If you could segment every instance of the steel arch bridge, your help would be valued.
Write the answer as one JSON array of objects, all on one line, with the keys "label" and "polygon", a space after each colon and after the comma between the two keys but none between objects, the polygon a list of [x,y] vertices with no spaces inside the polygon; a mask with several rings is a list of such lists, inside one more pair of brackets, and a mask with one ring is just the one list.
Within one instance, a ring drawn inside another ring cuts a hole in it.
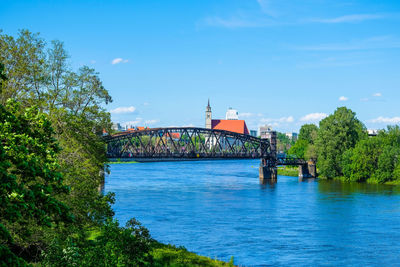
[{"label": "steel arch bridge", "polygon": [[138,161],[161,160],[210,159],[232,159],[275,158],[273,151],[271,151],[271,145],[269,140],[223,130],[189,127],[170,127],[166,128],[156,128],[124,132],[119,133],[105,137],[107,145],[107,157],[110,158],[132,159]]}]

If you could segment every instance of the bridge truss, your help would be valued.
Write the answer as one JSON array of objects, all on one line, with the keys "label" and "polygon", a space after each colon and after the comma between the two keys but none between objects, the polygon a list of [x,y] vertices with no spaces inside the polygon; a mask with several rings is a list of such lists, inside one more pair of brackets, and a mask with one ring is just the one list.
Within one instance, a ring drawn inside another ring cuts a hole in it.
[{"label": "bridge truss", "polygon": [[158,128],[124,132],[105,137],[107,144],[107,158],[131,158],[136,160],[145,159],[197,159],[228,159],[271,158],[275,158],[268,139],[262,139],[229,131],[190,127],[170,127],[168,128]]}]

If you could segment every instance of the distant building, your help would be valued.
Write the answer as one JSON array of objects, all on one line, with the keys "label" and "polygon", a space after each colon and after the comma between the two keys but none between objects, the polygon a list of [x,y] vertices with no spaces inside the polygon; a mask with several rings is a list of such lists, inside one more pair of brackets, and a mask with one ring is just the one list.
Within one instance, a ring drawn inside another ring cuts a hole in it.
[{"label": "distant building", "polygon": [[376,136],[378,134],[379,130],[373,129],[368,129],[367,131],[369,136]]},{"label": "distant building", "polygon": [[237,120],[239,119],[238,115],[238,111],[233,109],[230,107],[226,113],[226,120]]},{"label": "distant building", "polygon": [[250,135],[256,137],[257,137],[257,130],[250,130]]},{"label": "distant building", "polygon": [[205,127],[208,129],[216,129],[230,131],[238,133],[245,134],[249,135],[250,134],[246,124],[244,120],[239,120],[238,117],[238,112],[235,110],[231,109],[231,108],[227,110],[226,117],[228,119],[222,120],[217,119],[213,120],[212,118],[212,114],[211,107],[209,101],[207,106],[206,109]]},{"label": "distant building", "polygon": [[273,130],[272,126],[268,125],[263,125],[265,126],[260,126],[259,129],[259,133],[261,138],[266,139],[266,138],[270,138],[270,133],[274,131]]},{"label": "distant building", "polygon": [[292,141],[297,141],[298,137],[298,134],[296,133],[286,133],[285,135]]},{"label": "distant building", "polygon": [[124,129],[121,125],[120,123],[113,123],[112,128],[113,130],[118,131],[123,131]]},{"label": "distant building", "polygon": [[[238,120],[238,111],[231,109],[230,107],[226,113],[226,120],[216,119],[212,119],[212,113],[211,108],[209,100],[206,108],[205,117],[205,127],[208,129],[213,129],[229,131],[248,135],[250,134],[246,124],[244,120]],[[215,137],[211,136],[206,136],[206,142],[210,148],[216,145],[217,141]],[[224,147],[229,144],[222,143],[221,146]],[[228,140],[229,143],[229,139]]]}]

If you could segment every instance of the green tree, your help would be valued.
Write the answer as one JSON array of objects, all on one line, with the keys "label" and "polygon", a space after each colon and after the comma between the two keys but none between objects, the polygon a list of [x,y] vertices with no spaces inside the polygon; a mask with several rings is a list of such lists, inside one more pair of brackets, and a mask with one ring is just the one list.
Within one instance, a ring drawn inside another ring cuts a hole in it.
[{"label": "green tree", "polygon": [[308,146],[309,145],[308,141],[303,139],[298,139],[295,144],[288,150],[288,154],[291,155],[295,156],[299,158],[305,158],[305,154]]},{"label": "green tree", "polygon": [[371,139],[365,139],[358,142],[356,146],[352,148],[345,152],[341,163],[343,170],[343,174],[348,181],[361,182],[366,181],[376,170],[378,166],[377,162],[380,154],[382,150],[380,140],[376,138]]},{"label": "green tree", "polygon": [[300,129],[300,130],[298,138],[300,140],[305,140],[309,143],[307,144],[314,144],[317,137],[318,129],[318,128],[316,125],[312,124],[304,124]]},{"label": "green tree", "polygon": [[368,180],[369,182],[382,183],[399,179],[398,173],[400,162],[399,163],[400,151],[400,126],[391,127],[389,126],[387,130],[383,130],[375,137],[364,139],[358,142],[354,148],[347,151],[344,154],[342,163],[344,178],[349,181],[363,182]]},{"label": "green tree", "polygon": [[[30,237],[28,225],[33,223],[39,226],[51,227],[53,223],[72,221],[72,217],[67,206],[58,199],[58,195],[68,193],[68,187],[64,186],[57,159],[59,147],[53,136],[53,130],[49,121],[44,114],[40,113],[35,107],[22,110],[17,102],[10,99],[5,107],[0,104],[0,201],[1,205],[0,210],[0,251],[10,260],[18,258],[12,253],[16,251],[20,253],[25,249],[23,240]],[[7,259],[2,258],[2,264],[11,265],[16,263],[7,262]]]},{"label": "green tree", "polygon": [[356,117],[355,113],[345,107],[340,107],[331,115],[321,121],[319,125],[319,129],[316,142],[315,141],[318,157],[318,165],[321,176],[329,178],[339,177],[343,175],[342,164],[342,158],[345,151],[355,146],[358,141],[367,137],[366,131],[364,126]]},{"label": "green tree", "polygon": [[[67,61],[68,57],[62,42],[52,41],[48,49],[44,40],[37,34],[33,34],[26,30],[21,30],[17,38],[4,34],[0,34],[0,61],[4,61],[4,73],[8,79],[2,83],[2,90],[0,96],[0,103],[5,103],[8,98],[13,97],[24,107],[35,105],[46,114],[54,130],[54,136],[62,148],[57,157],[65,184],[70,188],[70,194],[58,195],[57,198],[68,205],[75,216],[74,224],[67,227],[61,226],[50,231],[46,228],[37,226],[33,223],[28,223],[27,230],[35,233],[30,239],[21,237],[20,240],[25,242],[25,247],[31,247],[40,244],[39,250],[46,249],[47,245],[58,236],[84,235],[87,228],[95,225],[100,226],[106,218],[114,215],[109,205],[112,201],[112,195],[103,196],[98,192],[104,178],[104,164],[107,160],[105,154],[105,144],[102,138],[103,129],[109,131],[111,127],[110,114],[105,110],[104,105],[112,101],[108,91],[104,88],[98,75],[95,70],[85,66],[75,72],[70,69]],[[16,241],[19,236],[12,236]]]}]

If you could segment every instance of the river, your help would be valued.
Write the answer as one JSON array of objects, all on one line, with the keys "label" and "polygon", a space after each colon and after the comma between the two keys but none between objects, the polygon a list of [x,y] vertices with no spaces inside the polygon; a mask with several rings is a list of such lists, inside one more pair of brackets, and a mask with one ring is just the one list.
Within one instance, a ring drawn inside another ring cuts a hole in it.
[{"label": "river", "polygon": [[258,168],[259,160],[221,160],[215,161],[171,162],[153,163],[121,164],[111,165],[111,173],[106,177],[105,190],[115,192],[117,201],[113,206],[117,218],[123,226],[129,218],[134,217],[150,230],[152,237],[162,242],[186,247],[190,251],[203,255],[227,261],[234,255],[235,264],[250,266],[281,265],[325,265],[329,266],[350,265],[400,265],[400,188],[392,186],[360,184],[351,184],[313,179],[301,182],[296,177],[278,176],[278,182],[273,185],[259,185]]}]

